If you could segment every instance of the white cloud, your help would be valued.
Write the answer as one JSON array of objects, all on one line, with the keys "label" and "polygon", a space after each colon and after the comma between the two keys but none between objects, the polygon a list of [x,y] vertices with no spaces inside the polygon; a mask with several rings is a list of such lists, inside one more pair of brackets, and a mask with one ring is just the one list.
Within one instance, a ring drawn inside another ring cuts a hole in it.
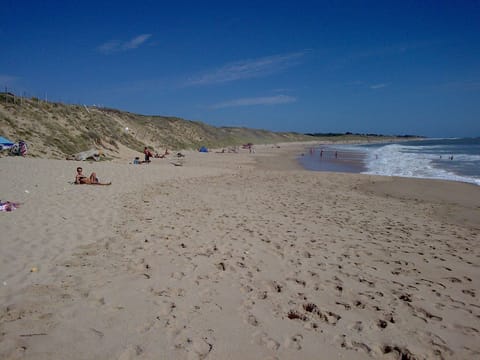
[{"label": "white cloud", "polygon": [[120,41],[116,40],[111,40],[101,45],[97,48],[100,52],[107,54],[113,52],[118,51],[120,47]]},{"label": "white cloud", "polygon": [[151,36],[151,34],[142,34],[132,39],[124,44],[123,44],[122,48],[126,50],[136,48],[148,40]]},{"label": "white cloud", "polygon": [[296,102],[297,99],[294,97],[283,95],[276,95],[278,96],[265,97],[247,98],[243,98],[237,99],[215,104],[210,107],[213,109],[219,109],[223,108],[244,106],[263,105],[271,105],[291,103]]},{"label": "white cloud", "polygon": [[187,81],[184,85],[187,86],[204,85],[222,83],[238,80],[262,77],[270,75],[284,70],[300,63],[301,58],[305,55],[305,52],[298,52],[296,53],[283,54],[265,57],[229,63],[219,68],[198,76]]},{"label": "white cloud", "polygon": [[127,41],[113,40],[108,41],[104,43],[97,47],[98,51],[105,54],[109,54],[115,52],[124,51],[133,49],[137,48],[148,40],[152,35],[150,34],[141,34]]},{"label": "white cloud", "polygon": [[383,88],[387,86],[388,85],[384,83],[380,83],[378,84],[374,84],[370,86],[370,89],[378,89]]}]

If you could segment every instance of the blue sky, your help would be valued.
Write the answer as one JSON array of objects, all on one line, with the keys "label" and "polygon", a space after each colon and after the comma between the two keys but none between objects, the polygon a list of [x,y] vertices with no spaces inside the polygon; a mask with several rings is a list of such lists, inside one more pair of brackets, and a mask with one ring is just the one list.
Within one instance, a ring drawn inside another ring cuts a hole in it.
[{"label": "blue sky", "polygon": [[288,1],[229,2],[225,1],[149,1],[125,2],[55,1],[33,2],[0,0],[0,89],[56,101],[105,106],[142,114],[167,115],[202,121],[217,126],[242,126],[280,131],[315,132],[349,132],[394,134],[416,134],[434,137],[480,136],[480,1]]}]

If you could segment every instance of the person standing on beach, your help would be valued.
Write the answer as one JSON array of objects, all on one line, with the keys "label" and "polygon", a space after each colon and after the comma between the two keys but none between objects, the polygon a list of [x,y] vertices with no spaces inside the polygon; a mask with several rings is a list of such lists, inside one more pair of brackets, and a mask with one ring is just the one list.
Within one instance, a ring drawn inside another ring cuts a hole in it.
[{"label": "person standing on beach", "polygon": [[150,157],[152,157],[153,156],[149,149],[147,148],[149,147],[145,147],[144,150],[145,159],[144,161],[145,163],[149,163],[150,161]]}]

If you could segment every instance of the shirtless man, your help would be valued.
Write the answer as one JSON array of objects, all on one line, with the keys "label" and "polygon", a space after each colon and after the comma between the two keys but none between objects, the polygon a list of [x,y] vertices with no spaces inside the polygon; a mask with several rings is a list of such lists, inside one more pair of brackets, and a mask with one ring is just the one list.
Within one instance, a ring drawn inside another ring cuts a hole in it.
[{"label": "shirtless man", "polygon": [[144,162],[146,163],[150,163],[150,157],[153,157],[153,155],[149,149],[147,148],[149,147],[145,147],[144,150],[145,159]]},{"label": "shirtless man", "polygon": [[75,179],[75,184],[79,184],[100,185],[109,185],[112,183],[101,183],[99,182],[95,172],[91,173],[90,177],[85,176],[82,172],[84,170],[80,167],[77,167],[77,173]]}]

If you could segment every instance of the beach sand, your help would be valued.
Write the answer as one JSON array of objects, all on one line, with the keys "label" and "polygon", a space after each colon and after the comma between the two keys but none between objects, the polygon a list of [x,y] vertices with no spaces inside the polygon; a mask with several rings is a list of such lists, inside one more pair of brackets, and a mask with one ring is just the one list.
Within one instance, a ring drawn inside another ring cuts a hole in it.
[{"label": "beach sand", "polygon": [[[0,158],[0,199],[23,202],[14,212],[0,213],[1,244],[0,275],[0,359],[471,359],[480,357],[480,246],[480,187],[461,183],[307,171],[301,169],[294,159],[305,147],[300,144],[256,147],[256,153],[223,154],[187,152],[182,166],[173,166],[169,159],[154,159],[150,165],[129,165],[128,160],[93,163],[25,158]],[[71,185],[79,163],[87,174],[94,170],[101,180],[113,182],[111,186]]]}]

